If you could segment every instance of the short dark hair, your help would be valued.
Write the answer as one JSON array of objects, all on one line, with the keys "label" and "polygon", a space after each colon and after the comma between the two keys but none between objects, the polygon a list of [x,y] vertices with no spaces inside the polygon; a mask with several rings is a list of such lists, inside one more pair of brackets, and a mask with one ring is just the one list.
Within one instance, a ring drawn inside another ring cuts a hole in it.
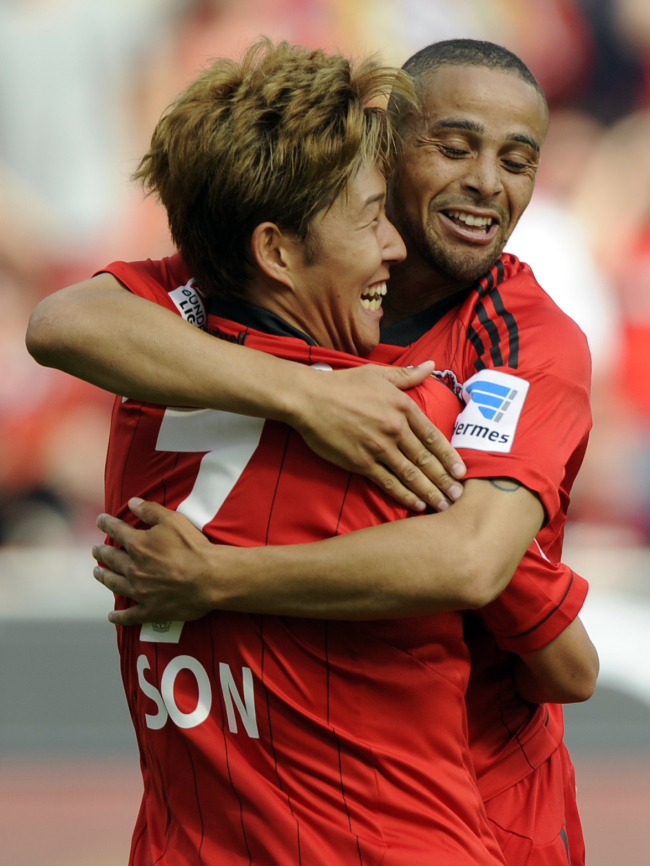
[{"label": "short dark hair", "polygon": [[[402,69],[409,73],[415,84],[417,91],[423,78],[438,68],[451,65],[464,66],[476,66],[505,71],[516,75],[535,88],[540,95],[547,112],[548,108],[546,98],[543,89],[531,71],[519,57],[504,47],[491,42],[471,39],[451,39],[430,44],[414,54],[403,64]],[[396,99],[391,101],[390,109],[399,122],[400,95]]]},{"label": "short dark hair", "polygon": [[405,72],[368,61],[357,66],[341,55],[262,39],[247,50],[241,62],[219,58],[197,78],[162,117],[154,132],[151,145],[134,176],[141,181],[147,191],[157,193],[167,211],[172,237],[205,294],[241,298],[251,274],[251,236],[255,227],[268,219],[305,242],[306,258],[311,238],[309,230],[315,215],[344,191],[360,166],[377,164],[385,173],[391,168],[399,141],[387,113],[376,102],[394,91],[407,106],[415,102],[412,80]]}]

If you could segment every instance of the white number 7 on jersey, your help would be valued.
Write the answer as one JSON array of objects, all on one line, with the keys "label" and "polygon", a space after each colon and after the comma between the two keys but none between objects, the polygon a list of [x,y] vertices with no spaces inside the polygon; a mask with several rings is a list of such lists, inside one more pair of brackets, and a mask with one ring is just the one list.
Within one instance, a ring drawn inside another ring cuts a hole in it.
[{"label": "white number 7 on jersey", "polygon": [[156,445],[156,451],[189,452],[207,452],[202,458],[200,468],[191,493],[179,506],[177,511],[183,514],[201,531],[214,518],[239,479],[258,446],[265,420],[211,409],[167,408],[160,428]]}]

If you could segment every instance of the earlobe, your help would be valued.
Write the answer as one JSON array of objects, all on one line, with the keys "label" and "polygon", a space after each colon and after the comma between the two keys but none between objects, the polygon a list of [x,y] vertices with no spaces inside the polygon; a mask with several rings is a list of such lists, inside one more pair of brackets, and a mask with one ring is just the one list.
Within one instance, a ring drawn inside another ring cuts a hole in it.
[{"label": "earlobe", "polygon": [[293,288],[293,268],[296,251],[296,243],[274,223],[266,222],[257,226],[253,232],[251,239],[251,247],[254,258],[259,268],[269,277],[288,286]]}]

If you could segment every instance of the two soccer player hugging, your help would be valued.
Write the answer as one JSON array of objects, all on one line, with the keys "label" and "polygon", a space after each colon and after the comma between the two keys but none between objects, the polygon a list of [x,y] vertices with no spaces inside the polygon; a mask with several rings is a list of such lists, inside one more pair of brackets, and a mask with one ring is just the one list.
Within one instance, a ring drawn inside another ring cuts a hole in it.
[{"label": "two soccer player hugging", "polygon": [[114,592],[123,678],[143,763],[144,795],[132,842],[131,866],[194,864],[445,866],[543,866],[585,863],[572,765],[563,741],[561,702],[586,700],[595,688],[597,656],[578,618],[587,583],[560,561],[570,489],[584,454],[590,425],[588,348],[584,336],[539,287],[529,267],[501,251],[531,196],[549,115],[543,92],[523,62],[500,46],[466,39],[437,43],[415,54],[400,71],[262,39],[239,63],[219,59],[188,87],[159,122],[136,176],[162,199],[179,253],[161,261],[111,264],[95,277],[45,299],[33,316],[27,343],[35,357],[117,393],[107,463],[106,513],[98,521],[113,543],[95,547],[96,577]]}]

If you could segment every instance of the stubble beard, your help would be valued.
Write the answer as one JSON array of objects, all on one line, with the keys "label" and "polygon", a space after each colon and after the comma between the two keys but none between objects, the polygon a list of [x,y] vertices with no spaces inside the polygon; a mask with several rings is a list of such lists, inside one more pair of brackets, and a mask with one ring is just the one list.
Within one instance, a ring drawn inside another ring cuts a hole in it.
[{"label": "stubble beard", "polygon": [[479,255],[470,251],[464,252],[458,249],[451,249],[441,241],[428,225],[423,226],[419,223],[417,227],[413,226],[415,233],[411,232],[411,237],[420,256],[441,276],[457,283],[459,289],[470,285],[479,279],[493,267],[499,259],[505,245],[505,241]]},{"label": "stubble beard", "polygon": [[413,221],[393,202],[391,219],[404,239],[408,249],[417,253],[422,260],[438,275],[448,281],[455,283],[459,290],[472,284],[486,274],[498,261],[508,238],[502,238],[500,243],[478,256],[469,250],[465,253],[457,248],[452,249],[443,243],[431,228],[428,222],[424,225],[419,221]]}]

